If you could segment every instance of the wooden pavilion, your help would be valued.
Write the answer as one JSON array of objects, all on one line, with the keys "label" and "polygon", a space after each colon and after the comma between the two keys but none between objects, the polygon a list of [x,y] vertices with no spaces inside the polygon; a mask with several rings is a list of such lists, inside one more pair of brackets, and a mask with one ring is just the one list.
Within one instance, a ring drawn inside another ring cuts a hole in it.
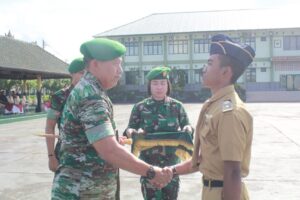
[{"label": "wooden pavilion", "polygon": [[41,112],[41,81],[44,79],[53,79],[70,78],[67,68],[68,64],[43,49],[36,44],[17,40],[10,36],[0,36],[0,79],[5,79],[24,80],[24,85],[26,84],[26,80],[32,80],[37,79],[38,83],[37,90],[37,103],[36,112]]}]

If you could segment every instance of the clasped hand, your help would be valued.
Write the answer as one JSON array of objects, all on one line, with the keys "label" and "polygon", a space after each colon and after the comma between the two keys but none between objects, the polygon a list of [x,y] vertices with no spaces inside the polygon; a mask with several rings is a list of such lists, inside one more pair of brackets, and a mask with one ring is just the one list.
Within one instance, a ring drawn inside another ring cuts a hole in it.
[{"label": "clasped hand", "polygon": [[157,188],[162,188],[166,186],[172,179],[173,177],[173,173],[171,168],[169,167],[162,168],[156,167],[154,167],[154,169],[156,173],[154,178],[148,181]]}]

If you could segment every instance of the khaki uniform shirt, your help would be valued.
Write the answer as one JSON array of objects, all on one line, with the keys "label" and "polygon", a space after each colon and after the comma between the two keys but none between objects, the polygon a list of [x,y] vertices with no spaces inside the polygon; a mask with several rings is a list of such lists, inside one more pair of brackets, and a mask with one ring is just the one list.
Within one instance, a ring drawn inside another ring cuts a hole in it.
[{"label": "khaki uniform shirt", "polygon": [[206,178],[219,180],[223,180],[223,175],[224,161],[237,161],[241,162],[241,176],[243,177],[247,176],[249,172],[249,168],[251,152],[251,147],[253,132],[253,122],[252,117],[246,109],[244,104],[240,99],[238,95],[235,91],[233,84],[220,90],[204,103],[197,124],[194,151],[193,160],[193,164],[195,167],[198,161],[198,157],[196,152],[201,153],[202,158],[199,167],[199,169]]}]

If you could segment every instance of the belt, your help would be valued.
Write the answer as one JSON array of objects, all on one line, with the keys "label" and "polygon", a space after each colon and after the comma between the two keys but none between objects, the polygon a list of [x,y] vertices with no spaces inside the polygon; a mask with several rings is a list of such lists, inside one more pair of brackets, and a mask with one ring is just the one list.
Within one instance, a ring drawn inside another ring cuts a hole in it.
[{"label": "belt", "polygon": [[211,187],[209,188],[216,187],[223,187],[223,181],[218,180],[204,179],[203,177],[202,182],[203,180],[203,185],[206,187]]}]

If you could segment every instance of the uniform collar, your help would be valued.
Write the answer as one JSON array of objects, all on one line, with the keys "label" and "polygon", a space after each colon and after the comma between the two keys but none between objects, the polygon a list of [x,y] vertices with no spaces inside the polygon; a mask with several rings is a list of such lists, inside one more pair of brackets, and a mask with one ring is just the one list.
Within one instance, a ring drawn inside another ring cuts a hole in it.
[{"label": "uniform collar", "polygon": [[169,105],[170,103],[170,97],[166,96],[167,97],[163,100],[159,101],[153,99],[152,97],[148,98],[148,103],[147,101],[148,105],[159,103],[163,103],[165,105]]},{"label": "uniform collar", "polygon": [[233,93],[235,91],[234,87],[235,86],[231,84],[231,85],[225,87],[217,91],[211,98],[206,101],[208,102],[212,102],[216,101],[229,94],[229,93]]},{"label": "uniform collar", "polygon": [[101,90],[105,91],[101,85],[101,83],[97,80],[95,76],[90,73],[91,72],[86,71],[84,75],[84,79],[85,79],[93,85],[96,86]]}]

